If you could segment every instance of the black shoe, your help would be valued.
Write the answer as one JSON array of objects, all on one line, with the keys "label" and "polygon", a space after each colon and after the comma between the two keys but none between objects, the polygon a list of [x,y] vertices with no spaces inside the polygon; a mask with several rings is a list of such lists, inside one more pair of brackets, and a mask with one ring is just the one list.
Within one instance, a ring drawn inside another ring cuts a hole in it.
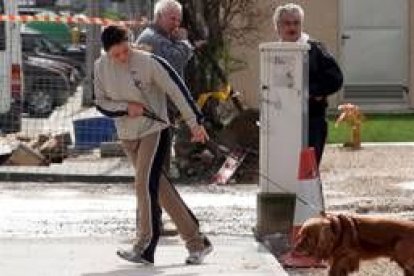
[{"label": "black shoe", "polygon": [[141,252],[138,251],[133,249],[131,250],[118,249],[117,252],[116,252],[119,257],[127,261],[135,263],[138,263],[146,265],[152,265],[154,264],[154,260],[151,260],[143,256]]}]

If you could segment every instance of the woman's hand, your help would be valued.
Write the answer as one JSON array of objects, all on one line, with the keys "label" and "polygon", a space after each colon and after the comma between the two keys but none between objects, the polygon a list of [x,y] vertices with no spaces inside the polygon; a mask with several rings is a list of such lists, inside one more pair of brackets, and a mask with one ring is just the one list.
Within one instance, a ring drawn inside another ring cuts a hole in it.
[{"label": "woman's hand", "polygon": [[206,143],[209,139],[209,137],[203,125],[196,125],[190,129],[191,131],[191,142],[193,142]]},{"label": "woman's hand", "polygon": [[135,117],[142,116],[144,112],[144,105],[142,103],[132,102],[128,102],[128,116],[131,117]]}]

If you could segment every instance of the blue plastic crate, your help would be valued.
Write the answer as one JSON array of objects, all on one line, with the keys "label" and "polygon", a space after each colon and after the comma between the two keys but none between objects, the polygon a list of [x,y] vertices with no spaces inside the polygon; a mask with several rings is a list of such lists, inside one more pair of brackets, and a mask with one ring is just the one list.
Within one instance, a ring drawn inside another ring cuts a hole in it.
[{"label": "blue plastic crate", "polygon": [[75,148],[80,149],[92,149],[100,146],[101,142],[106,142],[113,141],[117,140],[117,135],[115,125],[113,119],[106,117],[93,117],[91,118],[86,118],[74,120],[73,123],[75,139]]}]

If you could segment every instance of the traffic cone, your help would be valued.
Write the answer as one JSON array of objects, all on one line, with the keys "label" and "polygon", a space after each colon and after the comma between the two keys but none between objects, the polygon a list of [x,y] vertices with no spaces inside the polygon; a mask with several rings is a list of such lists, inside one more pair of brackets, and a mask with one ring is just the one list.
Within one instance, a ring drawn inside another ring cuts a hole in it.
[{"label": "traffic cone", "polygon": [[[308,219],[319,215],[324,209],[324,205],[322,187],[314,148],[304,148],[301,153],[298,176],[299,184],[297,191],[297,197],[295,210],[293,227],[291,233],[290,241],[293,248],[295,242],[295,238],[303,223]],[[286,267],[303,268],[322,268],[327,267],[325,263],[312,257],[305,256],[293,250],[281,256],[282,265]]]}]

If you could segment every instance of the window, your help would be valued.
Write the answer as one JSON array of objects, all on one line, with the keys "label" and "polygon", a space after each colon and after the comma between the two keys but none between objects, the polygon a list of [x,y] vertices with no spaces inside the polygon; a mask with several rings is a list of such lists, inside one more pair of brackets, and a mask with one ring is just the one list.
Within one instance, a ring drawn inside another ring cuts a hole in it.
[{"label": "window", "polygon": [[60,45],[52,40],[46,39],[43,37],[42,36],[41,41],[42,45],[45,50],[46,48],[48,52],[52,54],[62,54],[62,53],[64,50],[64,48]]},{"label": "window", "polygon": [[27,35],[23,34],[22,37],[22,51],[25,53],[33,53],[38,46],[39,46],[37,42],[36,43],[36,38],[30,35]]},{"label": "window", "polygon": [[[6,34],[5,23],[4,21],[0,21],[0,51],[4,51],[5,50],[6,42]],[[4,1],[2,0],[0,0],[0,14],[4,14],[5,9],[4,8]]]}]

